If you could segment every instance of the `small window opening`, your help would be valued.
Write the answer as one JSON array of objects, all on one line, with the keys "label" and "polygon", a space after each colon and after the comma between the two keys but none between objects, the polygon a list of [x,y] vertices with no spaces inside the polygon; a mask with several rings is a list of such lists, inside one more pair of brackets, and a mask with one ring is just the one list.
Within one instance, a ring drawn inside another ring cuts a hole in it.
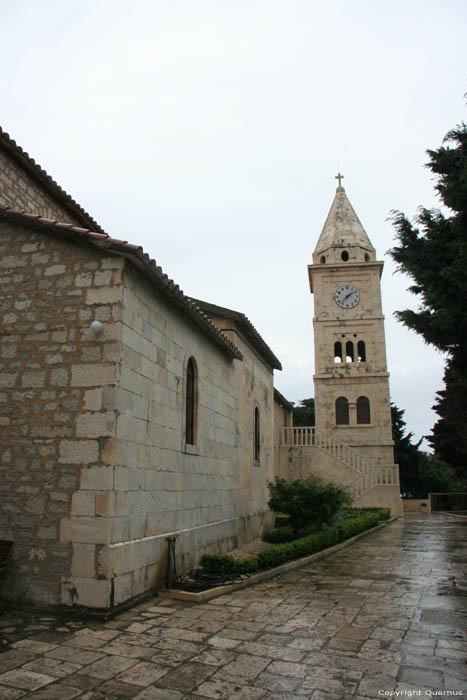
[{"label": "small window opening", "polygon": [[357,424],[370,424],[370,403],[368,397],[360,396],[357,400]]},{"label": "small window opening", "polygon": [[349,255],[348,251],[343,251],[341,254],[341,259],[344,261],[348,261],[349,259]]},{"label": "small window opening", "polygon": [[323,254],[323,256],[321,256],[320,260],[321,264],[325,264],[326,262],[326,258]]},{"label": "small window opening", "polygon": [[365,342],[363,341],[359,341],[358,344],[358,361],[361,362],[366,362],[366,353]]},{"label": "small window opening", "polygon": [[186,443],[193,445],[195,444],[195,402],[196,380],[196,376],[195,363],[193,358],[190,358],[187,365],[186,386]]},{"label": "small window opening", "polygon": [[346,362],[354,362],[354,349],[353,342],[349,341],[347,341],[346,346]]},{"label": "small window opening", "polygon": [[349,425],[349,403],[346,397],[338,397],[335,402],[336,416],[336,425]]},{"label": "small window opening", "polygon": [[259,410],[256,406],[254,414],[254,458],[255,462],[259,462],[260,456],[260,421]]},{"label": "small window opening", "polygon": [[335,342],[334,345],[334,362],[337,363],[341,363],[342,361],[342,346],[341,342]]},{"label": "small window opening", "polygon": [[366,252],[364,258],[367,263],[370,259],[370,255],[367,253]]}]

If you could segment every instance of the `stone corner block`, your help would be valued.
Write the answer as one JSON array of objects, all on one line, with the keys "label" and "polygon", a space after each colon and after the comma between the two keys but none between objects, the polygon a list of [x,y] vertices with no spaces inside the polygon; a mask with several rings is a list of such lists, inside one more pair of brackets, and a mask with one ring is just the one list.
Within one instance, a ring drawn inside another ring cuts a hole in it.
[{"label": "stone corner block", "polygon": [[81,386],[102,386],[116,383],[117,375],[117,366],[114,364],[109,365],[97,364],[81,364],[79,365],[72,365],[72,370],[71,385],[76,387]]},{"label": "stone corner block", "polygon": [[72,576],[62,581],[61,600],[62,604],[69,606],[79,605],[97,609],[102,608],[109,608],[111,604],[111,581],[107,580],[99,580]]},{"label": "stone corner block", "polygon": [[60,526],[60,541],[65,543],[98,544],[107,544],[109,539],[109,519],[104,517],[78,516],[70,516],[72,517],[62,519]]},{"label": "stone corner block", "polygon": [[81,470],[80,477],[80,487],[82,490],[99,491],[110,491],[114,489],[114,467],[110,465],[105,465],[101,466],[96,466],[86,467]]},{"label": "stone corner block", "polygon": [[86,305],[105,304],[103,305],[118,303],[122,301],[123,293],[121,287],[102,287],[98,288],[89,288],[86,293]]},{"label": "stone corner block", "polygon": [[115,414],[112,410],[107,412],[91,412],[83,414],[77,416],[76,421],[76,433],[77,437],[97,438],[100,437],[109,437],[115,435]]},{"label": "stone corner block", "polygon": [[88,464],[97,461],[99,454],[99,445],[97,440],[62,440],[59,445],[59,453],[58,462],[62,464]]}]

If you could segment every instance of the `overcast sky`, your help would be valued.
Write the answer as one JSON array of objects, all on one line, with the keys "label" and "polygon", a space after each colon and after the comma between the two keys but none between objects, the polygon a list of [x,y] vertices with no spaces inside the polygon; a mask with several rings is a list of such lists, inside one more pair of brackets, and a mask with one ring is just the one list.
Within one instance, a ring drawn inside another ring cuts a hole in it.
[{"label": "overcast sky", "polygon": [[424,167],[427,148],[438,148],[446,132],[466,118],[464,94],[467,90],[467,4],[462,0],[395,0],[391,3],[363,0],[89,0],[13,0],[1,3],[1,126],[113,236],[140,244],[189,295],[245,312],[282,362],[284,371],[276,373],[276,386],[289,400],[297,402],[313,395],[313,299],[308,290],[307,267],[334,196],[338,162],[347,194],[385,267],[382,285],[392,400],[404,411],[408,426],[418,437],[428,433],[437,417],[431,410],[436,390],[442,388],[443,357],[393,319],[395,309],[416,308],[417,300],[406,291],[410,280],[395,272],[387,251],[394,243],[394,232],[387,218],[393,208],[413,217],[419,205],[438,206],[429,172]]}]

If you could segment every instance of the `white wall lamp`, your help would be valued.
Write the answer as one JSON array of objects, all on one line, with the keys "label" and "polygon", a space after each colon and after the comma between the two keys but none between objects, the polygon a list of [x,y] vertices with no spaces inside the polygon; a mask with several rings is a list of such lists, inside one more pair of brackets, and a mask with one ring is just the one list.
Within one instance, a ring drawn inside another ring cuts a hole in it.
[{"label": "white wall lamp", "polygon": [[97,335],[102,332],[103,328],[103,323],[97,320],[94,320],[90,325],[90,329],[93,334]]}]

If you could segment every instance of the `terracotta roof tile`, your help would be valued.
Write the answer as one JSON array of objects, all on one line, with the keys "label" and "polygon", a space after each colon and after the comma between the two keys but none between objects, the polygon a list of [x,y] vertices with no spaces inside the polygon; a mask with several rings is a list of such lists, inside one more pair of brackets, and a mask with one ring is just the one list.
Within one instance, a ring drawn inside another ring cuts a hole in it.
[{"label": "terracotta roof tile", "polygon": [[197,299],[191,299],[205,314],[209,318],[216,316],[230,318],[238,322],[243,331],[245,336],[272,368],[281,370],[282,366],[279,360],[248,318],[243,313],[230,309],[216,305]]},{"label": "terracotta roof tile", "polygon": [[0,127],[0,148],[8,153],[8,154],[29,176],[43,187],[53,199],[59,203],[69,214],[82,223],[88,225],[95,231],[105,234],[105,232],[99,224],[64,190],[58,184],[27,152],[23,150],[9,134]]}]

